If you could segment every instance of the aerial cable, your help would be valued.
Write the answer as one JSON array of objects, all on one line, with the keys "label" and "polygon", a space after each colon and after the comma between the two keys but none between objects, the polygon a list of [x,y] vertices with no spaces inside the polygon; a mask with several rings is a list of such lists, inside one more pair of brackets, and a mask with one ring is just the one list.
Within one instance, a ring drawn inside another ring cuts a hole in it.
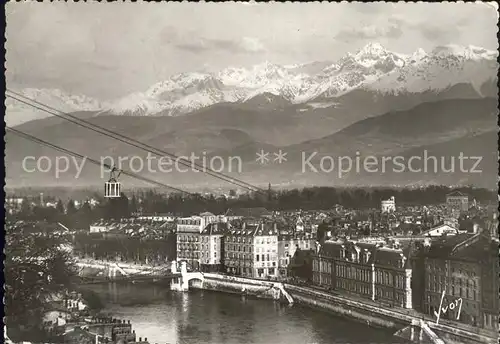
[{"label": "aerial cable", "polygon": [[[251,191],[262,193],[266,193],[266,191],[258,187],[240,180],[236,178],[230,177],[206,167],[205,165],[200,165],[177,156],[174,154],[164,151],[141,142],[121,134],[99,126],[79,118],[68,113],[63,112],[47,105],[7,89],[7,91],[17,96],[13,96],[6,93],[6,96],[32,107],[68,121],[75,124],[125,143],[132,146],[160,156],[165,155],[175,159],[184,166],[189,167],[196,167],[195,170],[206,173],[216,178],[247,189]],[[28,100],[20,99],[17,97],[21,97]],[[34,105],[30,103],[38,104],[39,106]]]},{"label": "aerial cable", "polygon": [[[102,166],[106,167],[111,170],[113,167],[107,164],[105,164],[93,159],[74,152],[70,150],[55,145],[31,135],[10,127],[6,126],[6,130],[16,135],[26,139],[33,142],[40,144],[53,149],[74,157],[90,162],[101,167]],[[168,188],[174,190],[178,192],[183,193],[194,196],[194,194],[184,190],[150,179],[131,172],[121,170],[123,174],[128,176],[154,185]]]}]

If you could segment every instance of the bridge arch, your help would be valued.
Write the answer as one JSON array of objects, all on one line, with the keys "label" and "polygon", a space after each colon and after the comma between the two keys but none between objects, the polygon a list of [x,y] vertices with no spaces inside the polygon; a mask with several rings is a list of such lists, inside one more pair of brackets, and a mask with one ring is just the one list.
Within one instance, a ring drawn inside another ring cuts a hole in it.
[{"label": "bridge arch", "polygon": [[204,277],[202,273],[198,272],[194,272],[192,273],[187,273],[187,275],[185,277],[183,274],[183,279],[184,277],[189,285],[196,283],[203,285],[204,279]]},{"label": "bridge arch", "polygon": [[204,277],[202,273],[198,272],[191,272],[181,271],[179,276],[172,279],[171,286],[171,290],[184,291],[189,290],[190,285],[197,284],[197,286],[202,287],[204,282]]}]

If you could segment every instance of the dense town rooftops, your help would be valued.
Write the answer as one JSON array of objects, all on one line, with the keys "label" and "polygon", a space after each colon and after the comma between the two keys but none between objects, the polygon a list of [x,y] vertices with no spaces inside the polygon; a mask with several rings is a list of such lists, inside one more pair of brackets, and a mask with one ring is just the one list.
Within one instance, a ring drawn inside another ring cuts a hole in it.
[{"label": "dense town rooftops", "polygon": [[201,235],[223,235],[229,232],[231,227],[228,223],[222,222],[218,222],[214,223],[211,223],[206,226],[201,233]]},{"label": "dense town rooftops", "polygon": [[273,214],[272,212],[263,207],[258,207],[254,208],[240,208],[228,209],[225,214],[225,216],[230,217],[256,218],[266,217],[270,217],[274,215]]},{"label": "dense town rooftops", "polygon": [[321,245],[319,253],[322,256],[364,264],[375,264],[381,266],[410,269],[409,260],[410,250],[394,247],[382,246],[378,244],[363,242],[358,242],[342,240],[327,240]]},{"label": "dense town rooftops", "polygon": [[487,236],[488,233],[480,232],[475,234],[465,233],[450,237],[443,237],[432,241],[430,247],[425,251],[424,255],[429,258],[466,260],[471,261],[477,261],[485,257],[491,248],[491,240]]},{"label": "dense town rooftops", "polygon": [[278,235],[278,231],[276,226],[274,224],[261,222],[257,224],[244,224],[242,228],[232,228],[228,233],[228,235],[233,236],[267,236]]},{"label": "dense town rooftops", "polygon": [[467,197],[469,196],[457,190],[456,190],[454,191],[453,191],[447,194],[446,197]]}]

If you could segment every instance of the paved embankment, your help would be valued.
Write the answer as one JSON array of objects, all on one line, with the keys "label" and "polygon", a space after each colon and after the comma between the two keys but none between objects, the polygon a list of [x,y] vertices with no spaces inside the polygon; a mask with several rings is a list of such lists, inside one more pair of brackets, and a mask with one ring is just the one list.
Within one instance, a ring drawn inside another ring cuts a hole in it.
[{"label": "paved embankment", "polygon": [[[285,288],[297,302],[331,311],[337,314],[350,317],[357,320],[370,324],[370,326],[378,326],[396,329],[411,325],[412,321],[420,321],[421,317],[373,305],[356,300],[348,299],[347,297],[334,295],[310,288],[285,284]],[[430,328],[446,343],[464,343],[468,344],[485,343],[497,343],[498,341],[493,334],[487,334],[486,331],[469,331],[448,325],[442,324],[437,325],[433,322],[427,322]]]},{"label": "paved embankment", "polygon": [[254,296],[271,299],[275,297],[275,292],[272,290],[275,283],[268,281],[256,280],[224,275],[209,273],[203,273],[204,279],[203,284],[194,281],[192,285],[193,288],[201,288],[207,290],[218,291],[243,295]]},{"label": "paved embankment", "polygon": [[[283,287],[295,302],[300,304],[318,308],[365,323],[371,326],[391,329],[395,331],[411,325],[413,321],[420,321],[423,317],[400,311],[387,308],[359,300],[351,299],[344,296],[335,295],[312,288],[293,285],[284,283]],[[271,299],[276,297],[274,288],[277,282],[251,279],[217,274],[204,273],[204,279],[203,284],[194,282],[193,287],[209,290],[233,293],[241,295],[246,294]],[[485,331],[469,331],[444,324],[437,325],[432,322],[428,322],[430,328],[446,343],[464,343],[468,344],[487,343],[498,343],[497,338]]]}]

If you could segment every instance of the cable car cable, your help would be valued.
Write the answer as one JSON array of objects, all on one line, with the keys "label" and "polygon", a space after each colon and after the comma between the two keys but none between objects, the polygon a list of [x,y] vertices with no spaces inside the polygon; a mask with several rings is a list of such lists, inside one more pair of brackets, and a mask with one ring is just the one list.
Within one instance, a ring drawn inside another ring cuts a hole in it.
[{"label": "cable car cable", "polygon": [[[146,144],[110,130],[91,123],[70,114],[61,111],[42,103],[22,95],[7,88],[7,91],[19,97],[27,99],[28,101],[23,100],[6,93],[6,96],[39,110],[43,111],[88,129],[110,137],[135,147],[160,156],[163,154],[175,159],[184,166],[189,167],[197,167],[197,171],[206,173],[216,178],[247,189],[254,192],[266,193],[266,191],[256,186],[240,180],[236,178],[230,177],[206,167],[205,165],[200,165],[172,154]],[[29,103],[29,101],[47,108],[45,109]],[[59,114],[54,113],[46,109],[48,109],[61,113]],[[127,142],[122,139],[125,139],[132,142]],[[141,145],[145,147],[139,147],[138,145]],[[151,150],[156,150],[156,152],[152,152]],[[97,131],[95,128],[101,129]],[[114,138],[112,135],[118,136]]]},{"label": "cable car cable", "polygon": [[[53,144],[13,128],[6,126],[6,130],[18,136],[26,139],[40,144],[61,152],[78,158],[83,159],[92,163],[99,166],[104,166],[111,170],[112,166],[105,164],[101,164],[101,162],[66,149]],[[171,189],[181,193],[184,193],[189,195],[194,196],[195,194],[189,192],[154,180],[141,176],[131,172],[126,171],[122,171],[122,173],[133,178],[141,180],[151,184]]]}]

